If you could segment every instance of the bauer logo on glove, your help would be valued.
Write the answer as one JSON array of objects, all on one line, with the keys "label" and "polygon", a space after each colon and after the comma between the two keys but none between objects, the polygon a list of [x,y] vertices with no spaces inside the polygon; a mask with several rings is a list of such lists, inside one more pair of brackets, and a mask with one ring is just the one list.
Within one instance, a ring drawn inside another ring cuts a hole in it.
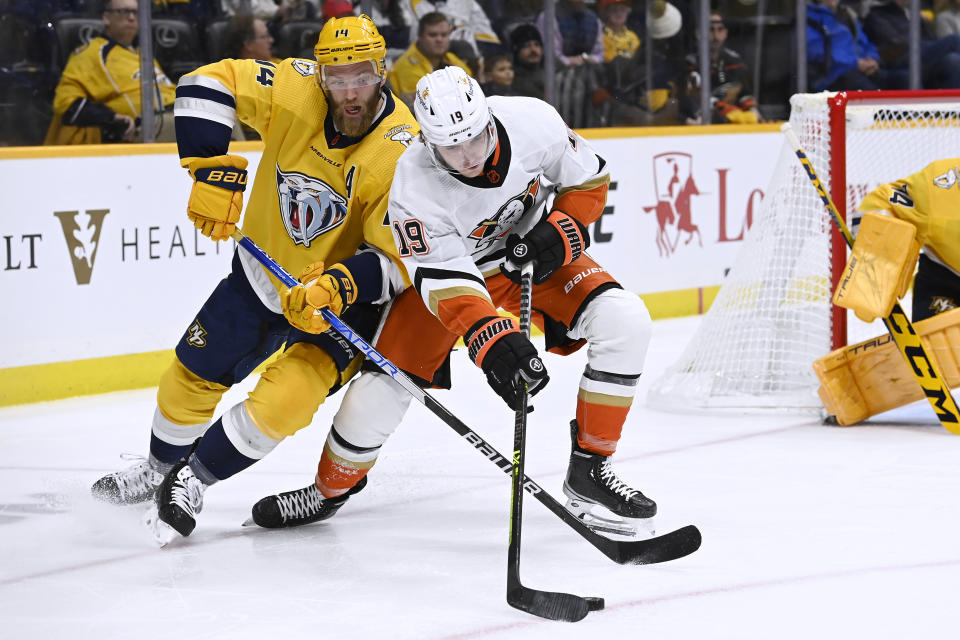
[{"label": "bauer logo on glove", "polygon": [[195,171],[194,176],[197,181],[215,185],[219,187],[235,191],[244,191],[247,183],[247,170],[242,170],[215,168],[203,168]]},{"label": "bauer logo on glove", "polygon": [[216,241],[228,239],[236,229],[236,224],[240,219],[243,203],[243,195],[247,182],[247,159],[233,155],[223,155],[207,158],[187,158],[182,161],[188,169],[194,180],[187,207],[188,217],[202,234]]}]

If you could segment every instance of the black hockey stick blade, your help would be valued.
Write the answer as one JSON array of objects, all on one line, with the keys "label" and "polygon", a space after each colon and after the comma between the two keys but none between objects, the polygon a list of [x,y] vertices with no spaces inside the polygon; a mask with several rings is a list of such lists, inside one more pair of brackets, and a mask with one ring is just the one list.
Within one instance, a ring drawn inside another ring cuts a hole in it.
[{"label": "black hockey stick blade", "polygon": [[[681,558],[693,553],[700,548],[702,540],[701,533],[695,525],[687,525],[674,531],[648,539],[622,542],[605,538],[610,544],[609,548],[601,548],[605,554],[619,564],[652,564],[665,562]],[[607,543],[600,543],[606,547]]]},{"label": "black hockey stick blade", "polygon": [[576,622],[582,620],[589,612],[603,609],[604,603],[603,598],[593,597],[583,597],[566,593],[542,591],[518,585],[507,591],[507,601],[510,606],[536,616],[551,620],[570,622]]}]

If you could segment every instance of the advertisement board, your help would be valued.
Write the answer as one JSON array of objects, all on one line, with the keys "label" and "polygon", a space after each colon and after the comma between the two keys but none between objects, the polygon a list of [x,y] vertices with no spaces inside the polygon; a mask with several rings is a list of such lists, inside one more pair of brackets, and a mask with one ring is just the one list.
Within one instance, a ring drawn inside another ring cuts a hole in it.
[{"label": "advertisement board", "polygon": [[[137,380],[152,380],[216,283],[229,272],[234,242],[215,243],[197,233],[184,213],[192,180],[179,165],[174,145],[121,145],[109,147],[12,149],[0,150],[0,183],[5,196],[0,208],[0,289],[4,302],[0,344],[0,405],[48,398],[73,393],[90,393]],[[700,304],[685,313],[703,311],[703,290],[716,287],[731,264],[761,200],[782,143],[774,125],[749,127],[708,127],[590,130],[583,133],[610,167],[612,182],[603,216],[591,229],[591,254],[630,290],[644,296],[654,316],[675,315],[656,308],[660,301],[699,291]],[[255,143],[242,143],[239,152],[250,160],[249,175],[254,175],[260,154]],[[153,354],[152,367],[144,370],[136,355]],[[52,363],[60,363],[56,376],[50,376]]]}]

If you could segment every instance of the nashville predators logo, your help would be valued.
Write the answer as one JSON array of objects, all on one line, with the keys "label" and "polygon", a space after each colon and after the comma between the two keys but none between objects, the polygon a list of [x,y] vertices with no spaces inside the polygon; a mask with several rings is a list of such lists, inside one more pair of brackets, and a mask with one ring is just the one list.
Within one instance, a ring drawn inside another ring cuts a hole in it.
[{"label": "nashville predators logo", "polygon": [[207,346],[206,336],[207,332],[202,326],[196,318],[186,332],[186,342],[195,347],[200,348]]},{"label": "nashville predators logo", "polygon": [[344,222],[347,214],[347,199],[336,191],[332,186],[319,179],[296,172],[284,172],[277,166],[276,176],[280,209],[282,220],[288,234],[295,244],[307,247],[319,236],[332,230]]},{"label": "nashville predators logo", "polygon": [[951,298],[943,296],[934,296],[928,308],[936,314],[942,313],[957,308],[956,302]]},{"label": "nashville predators logo", "polygon": [[490,218],[483,221],[467,236],[477,242],[474,253],[487,249],[497,240],[507,235],[525,214],[534,207],[540,188],[539,176],[536,176],[528,185],[525,191],[509,200]]}]

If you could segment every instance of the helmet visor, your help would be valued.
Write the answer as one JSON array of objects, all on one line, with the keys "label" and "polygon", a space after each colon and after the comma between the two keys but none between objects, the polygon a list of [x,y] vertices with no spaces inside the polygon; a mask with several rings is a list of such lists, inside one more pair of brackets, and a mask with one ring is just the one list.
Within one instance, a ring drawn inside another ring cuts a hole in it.
[{"label": "helmet visor", "polygon": [[492,118],[479,134],[462,142],[450,145],[436,145],[427,143],[436,164],[441,168],[447,171],[478,175],[487,159],[493,152],[497,144],[497,137],[496,130]]},{"label": "helmet visor", "polygon": [[322,87],[328,91],[343,91],[353,89],[359,89],[380,83],[384,79],[376,71],[376,66],[372,62],[368,64],[359,63],[352,65],[320,65],[320,74]]}]

